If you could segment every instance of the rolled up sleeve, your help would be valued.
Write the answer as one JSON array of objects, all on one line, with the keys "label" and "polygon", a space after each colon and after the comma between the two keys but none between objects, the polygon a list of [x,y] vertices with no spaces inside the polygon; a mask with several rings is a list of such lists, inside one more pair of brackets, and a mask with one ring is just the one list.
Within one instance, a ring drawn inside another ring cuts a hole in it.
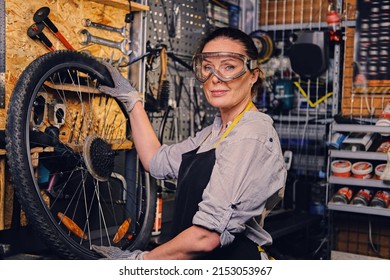
[{"label": "rolled up sleeve", "polygon": [[[202,201],[199,205],[199,209],[193,219],[193,224],[201,226],[213,231],[220,233],[220,240],[221,246],[225,246],[233,242],[236,234],[243,232],[247,228],[246,222],[260,215],[264,208],[266,200],[279,189],[284,186],[285,180],[285,171],[279,140],[274,129],[268,126],[262,127],[265,131],[259,134],[236,138],[232,135],[233,141],[223,141],[217,149],[216,162],[211,176],[210,181],[203,194]],[[263,241],[257,240],[258,244]]]}]

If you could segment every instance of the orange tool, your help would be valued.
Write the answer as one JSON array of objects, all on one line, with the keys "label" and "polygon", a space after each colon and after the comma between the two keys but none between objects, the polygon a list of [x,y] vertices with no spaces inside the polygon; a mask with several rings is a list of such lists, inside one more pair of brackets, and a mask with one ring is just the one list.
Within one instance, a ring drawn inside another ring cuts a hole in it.
[{"label": "orange tool", "polygon": [[55,25],[50,19],[49,17],[50,9],[49,7],[42,7],[36,11],[33,17],[33,19],[36,23],[43,22],[50,30],[62,43],[67,49],[71,50],[75,50],[65,38]]}]

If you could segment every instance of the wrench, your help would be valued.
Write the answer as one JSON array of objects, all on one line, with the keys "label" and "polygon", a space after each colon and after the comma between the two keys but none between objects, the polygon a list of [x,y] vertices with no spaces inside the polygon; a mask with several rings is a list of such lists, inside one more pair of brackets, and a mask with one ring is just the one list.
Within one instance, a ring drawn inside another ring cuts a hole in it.
[{"label": "wrench", "polygon": [[99,37],[93,35],[89,33],[89,31],[85,29],[82,29],[79,33],[82,37],[82,41],[79,43],[82,45],[88,45],[92,43],[98,44],[114,48],[121,50],[122,53],[128,56],[133,52],[130,48],[130,40],[126,38],[123,40],[119,42],[117,42]]},{"label": "wrench", "polygon": [[89,19],[83,19],[82,22],[83,26],[88,27],[92,27],[100,29],[118,33],[122,35],[122,36],[126,38],[128,29],[127,30],[126,26],[119,28],[103,24],[95,22],[93,22]]}]

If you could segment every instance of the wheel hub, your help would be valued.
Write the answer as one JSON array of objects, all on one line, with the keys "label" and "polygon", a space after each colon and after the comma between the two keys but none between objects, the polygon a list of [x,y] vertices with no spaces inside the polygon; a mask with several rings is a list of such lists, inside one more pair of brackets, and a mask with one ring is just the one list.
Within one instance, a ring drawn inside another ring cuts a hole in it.
[{"label": "wheel hub", "polygon": [[112,150],[110,145],[106,141],[101,138],[97,136],[88,136],[83,146],[84,160],[86,166],[91,175],[98,180],[103,181],[107,181],[113,171],[114,167],[115,151]]}]

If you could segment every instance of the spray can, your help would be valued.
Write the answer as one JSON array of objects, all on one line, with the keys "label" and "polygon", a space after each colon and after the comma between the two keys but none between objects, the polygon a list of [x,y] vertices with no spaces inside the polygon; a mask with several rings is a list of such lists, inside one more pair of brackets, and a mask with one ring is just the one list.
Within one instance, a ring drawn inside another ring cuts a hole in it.
[{"label": "spray can", "polygon": [[157,194],[156,211],[155,218],[152,231],[152,236],[156,236],[160,234],[161,234],[162,220],[162,204],[163,206],[162,192],[160,191],[159,190]]}]

